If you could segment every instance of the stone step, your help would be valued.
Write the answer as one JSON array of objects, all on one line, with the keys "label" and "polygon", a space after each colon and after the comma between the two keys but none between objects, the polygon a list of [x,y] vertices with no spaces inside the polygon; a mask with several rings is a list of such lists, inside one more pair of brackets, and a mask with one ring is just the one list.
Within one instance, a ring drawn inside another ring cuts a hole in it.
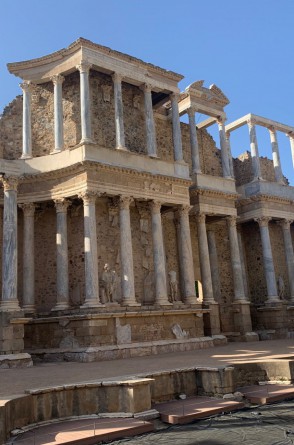
[{"label": "stone step", "polygon": [[263,385],[255,385],[239,388],[238,391],[242,392],[247,400],[251,403],[262,404],[272,403],[277,401],[281,401],[290,398],[294,398],[294,385],[273,384],[269,384],[271,383]]},{"label": "stone step", "polygon": [[195,420],[205,418],[216,414],[229,412],[243,408],[244,404],[240,402],[233,401],[201,396],[197,396],[181,400],[173,401],[154,405],[154,408],[160,413],[161,419],[164,422],[172,424],[184,424],[189,423]]},{"label": "stone step", "polygon": [[148,422],[132,418],[116,418],[90,419],[86,419],[58,422],[42,426],[20,434],[6,444],[33,445],[93,445],[101,442],[125,438],[154,431],[154,426],[152,422]]}]

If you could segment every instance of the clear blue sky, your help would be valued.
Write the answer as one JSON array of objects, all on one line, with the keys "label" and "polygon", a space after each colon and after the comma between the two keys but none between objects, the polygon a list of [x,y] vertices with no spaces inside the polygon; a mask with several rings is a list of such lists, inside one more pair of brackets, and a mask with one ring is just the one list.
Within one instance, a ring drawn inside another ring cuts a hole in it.
[{"label": "clear blue sky", "polygon": [[[0,112],[17,95],[21,93],[18,79],[8,73],[6,63],[39,57],[66,47],[80,36],[132,55],[165,68],[181,73],[186,77],[179,86],[183,89],[193,81],[203,79],[206,87],[214,83],[220,87],[232,103],[226,108],[228,123],[250,112],[294,126],[294,84],[293,80],[294,64],[294,0],[181,0],[57,0],[25,0],[1,0],[0,7]],[[283,171],[294,186],[294,175],[288,138],[282,134],[278,134]],[[234,156],[250,148],[247,127],[232,135],[232,147]],[[269,137],[266,130],[261,129],[257,132],[260,155],[271,156]]]}]

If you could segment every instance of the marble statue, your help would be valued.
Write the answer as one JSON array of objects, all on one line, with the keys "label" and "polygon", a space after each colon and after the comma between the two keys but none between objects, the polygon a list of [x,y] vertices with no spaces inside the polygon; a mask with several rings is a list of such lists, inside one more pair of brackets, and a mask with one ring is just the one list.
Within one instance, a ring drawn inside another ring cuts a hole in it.
[{"label": "marble statue", "polygon": [[169,277],[169,281],[171,296],[171,301],[173,302],[177,300],[178,288],[176,272],[175,271],[171,271],[168,273]]},{"label": "marble statue", "polygon": [[281,275],[279,275],[277,281],[277,283],[278,295],[281,300],[284,299],[284,294],[285,288],[284,281]]},{"label": "marble statue", "polygon": [[102,297],[103,302],[108,302],[112,303],[113,301],[114,286],[116,283],[116,272],[111,270],[108,263],[105,263],[101,277],[100,284],[102,293],[101,297]]}]

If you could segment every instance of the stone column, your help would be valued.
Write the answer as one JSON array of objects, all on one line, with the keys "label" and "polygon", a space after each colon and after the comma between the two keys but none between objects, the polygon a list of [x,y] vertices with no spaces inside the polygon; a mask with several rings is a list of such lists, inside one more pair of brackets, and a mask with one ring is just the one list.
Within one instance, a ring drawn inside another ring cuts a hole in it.
[{"label": "stone column", "polygon": [[89,86],[89,71],[92,65],[85,61],[81,61],[81,63],[76,67],[80,73],[80,96],[81,118],[81,134],[82,138],[80,143],[84,144],[87,143],[92,143],[91,115],[90,91]]},{"label": "stone column", "polygon": [[220,139],[221,157],[222,167],[223,173],[223,177],[227,178],[231,178],[230,164],[229,159],[228,149],[226,140],[225,131],[225,124],[223,119],[218,120],[219,135]]},{"label": "stone column", "polygon": [[152,222],[153,255],[154,266],[155,288],[155,304],[164,305],[170,304],[168,300],[167,286],[166,277],[166,267],[165,254],[163,240],[162,226],[161,213],[160,211],[161,207],[161,203],[156,201],[151,201],[150,203]]},{"label": "stone column", "polygon": [[130,204],[133,200],[131,197],[121,196],[119,200],[119,211],[120,233],[120,247],[121,269],[122,302],[122,305],[133,306],[139,305],[136,300],[135,296],[134,279],[133,261],[132,240],[131,228],[130,211]]},{"label": "stone column", "polygon": [[96,210],[95,206],[97,195],[93,192],[88,191],[83,193],[80,197],[83,199],[84,207],[84,240],[85,262],[85,300],[82,308],[96,307],[101,305],[99,297],[98,265],[97,239],[96,226]]},{"label": "stone column", "polygon": [[35,313],[35,280],[34,271],[35,273],[34,261],[35,257],[34,252],[34,227],[35,203],[26,203],[20,205],[23,211],[23,309],[25,313]]},{"label": "stone column", "polygon": [[203,302],[206,304],[215,303],[213,292],[211,273],[209,254],[206,227],[205,221],[207,216],[203,213],[197,213],[196,217],[198,232],[199,251],[199,255],[201,275],[202,286],[203,292]]},{"label": "stone column", "polygon": [[287,265],[288,276],[290,292],[290,304],[294,306],[294,259],[293,246],[291,234],[291,230],[290,226],[293,221],[291,220],[282,220],[281,219],[280,224],[282,228],[284,241],[286,261]]},{"label": "stone column", "polygon": [[115,120],[116,142],[116,148],[119,149],[126,150],[125,143],[124,123],[123,116],[123,110],[122,87],[122,76],[117,73],[113,73],[112,77],[114,85],[114,94],[115,116]]},{"label": "stone column", "polygon": [[154,119],[152,101],[151,86],[145,83],[142,88],[144,92],[145,115],[146,130],[147,144],[147,154],[152,157],[157,157],[157,150],[156,135]]},{"label": "stone column", "polygon": [[55,204],[57,220],[56,233],[56,246],[57,254],[56,261],[57,271],[57,299],[56,304],[52,310],[56,311],[59,310],[64,310],[68,309],[69,305],[69,287],[68,264],[68,248],[67,225],[67,210],[70,203],[67,199],[59,199],[55,200]]},{"label": "stone column", "polygon": [[17,190],[18,178],[10,176],[12,177],[2,177],[4,189],[4,204],[3,227],[3,246],[2,269],[2,298],[0,304],[0,311],[19,311],[20,309],[17,294]]},{"label": "stone column", "polygon": [[230,170],[230,174],[232,178],[235,178],[234,171],[234,167],[232,155],[231,149],[230,136],[230,132],[226,132],[228,133],[225,133],[226,143],[228,152],[229,162]]},{"label": "stone column", "polygon": [[246,258],[244,250],[244,247],[242,239],[241,230],[240,224],[238,227],[237,225],[237,232],[239,248],[240,256],[242,271],[243,280],[245,296],[246,296],[248,300],[250,300],[249,295],[249,290],[247,276],[247,267]]},{"label": "stone column", "polygon": [[210,262],[211,273],[213,293],[216,302],[220,303],[221,299],[221,289],[219,275],[218,259],[217,252],[215,237],[213,230],[208,229],[207,232],[208,245]]},{"label": "stone column", "polygon": [[178,94],[174,93],[172,93],[170,97],[171,97],[172,119],[173,138],[174,152],[174,157],[176,162],[179,161],[183,161],[182,143],[181,134],[180,120],[178,104]]},{"label": "stone column", "polygon": [[294,135],[290,133],[289,135],[288,133],[288,135],[290,142],[291,152],[292,158],[293,168],[294,166]]},{"label": "stone column", "polygon": [[248,126],[250,139],[250,146],[252,162],[252,168],[253,180],[263,179],[262,178],[261,173],[261,169],[259,156],[257,140],[256,133],[255,123],[252,119],[247,122]]},{"label": "stone column", "polygon": [[197,174],[201,173],[201,168],[200,164],[199,151],[197,136],[197,131],[195,119],[195,111],[193,108],[189,108],[188,111],[189,122],[190,138],[191,151],[192,167],[192,173]]},{"label": "stone column", "polygon": [[234,216],[229,216],[225,219],[227,219],[227,223],[229,235],[230,249],[231,261],[233,277],[234,287],[234,302],[246,301],[247,303],[247,299],[245,295],[243,279],[241,263],[239,248],[237,232],[236,223],[237,218]]},{"label": "stone column", "polygon": [[54,126],[55,144],[55,148],[52,154],[57,153],[63,150],[64,146],[63,122],[63,116],[62,93],[62,84],[65,78],[61,75],[54,75],[51,79],[54,85]]},{"label": "stone column", "polygon": [[275,128],[270,128],[269,130],[272,149],[273,164],[274,168],[275,176],[276,181],[281,184],[284,184],[284,179],[281,167],[280,157],[278,144],[276,131]]},{"label": "stone column", "polygon": [[271,218],[267,217],[262,217],[256,219],[259,225],[261,238],[263,259],[264,270],[267,288],[268,297],[265,303],[269,305],[273,303],[280,303],[280,300],[278,296],[274,266],[270,238],[269,229],[268,225]]},{"label": "stone column", "polygon": [[21,82],[20,86],[23,92],[23,121],[22,136],[23,140],[22,153],[21,159],[28,159],[32,158],[32,148],[31,125],[31,96],[32,86],[30,82],[26,81],[22,83]]}]

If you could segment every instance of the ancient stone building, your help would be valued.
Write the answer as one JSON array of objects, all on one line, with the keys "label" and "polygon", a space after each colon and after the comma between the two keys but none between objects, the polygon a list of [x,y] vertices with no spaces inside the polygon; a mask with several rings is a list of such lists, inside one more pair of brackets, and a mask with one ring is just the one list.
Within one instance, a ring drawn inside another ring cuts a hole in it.
[{"label": "ancient stone building", "polygon": [[[293,250],[294,188],[290,187],[281,170],[276,131],[288,133],[294,157],[294,128],[251,114],[226,125],[225,106],[230,102],[217,86],[203,87],[203,81],[196,81],[181,93],[178,84],[183,76],[80,38],[67,48],[37,59],[8,64],[9,71],[21,79],[22,94],[6,107],[0,121],[0,140],[2,191],[2,291],[0,303],[0,354],[11,354],[20,361],[25,351],[37,359],[88,361],[200,348],[231,340],[251,340],[290,336],[294,329],[294,259]],[[248,151],[237,159],[232,159],[229,134],[243,125],[249,125]],[[273,153],[273,161],[259,156],[255,129],[256,125],[268,127]],[[211,125],[218,125],[220,139],[215,142],[206,130]],[[205,114],[207,118],[196,125],[195,113]],[[186,114],[188,123],[181,122],[180,117]]]}]

